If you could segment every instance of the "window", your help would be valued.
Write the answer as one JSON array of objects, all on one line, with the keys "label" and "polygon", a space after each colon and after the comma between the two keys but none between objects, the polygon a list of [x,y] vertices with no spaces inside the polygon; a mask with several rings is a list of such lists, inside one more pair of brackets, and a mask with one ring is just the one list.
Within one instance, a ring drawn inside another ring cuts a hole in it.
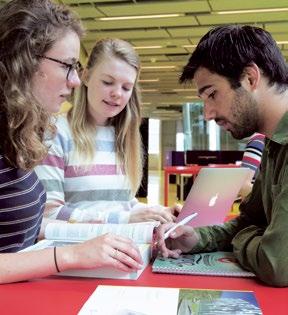
[{"label": "window", "polygon": [[182,132],[177,132],[176,137],[176,151],[184,151],[184,133]]},{"label": "window", "polygon": [[148,153],[151,154],[159,154],[160,150],[160,120],[158,119],[149,119],[149,140]]}]

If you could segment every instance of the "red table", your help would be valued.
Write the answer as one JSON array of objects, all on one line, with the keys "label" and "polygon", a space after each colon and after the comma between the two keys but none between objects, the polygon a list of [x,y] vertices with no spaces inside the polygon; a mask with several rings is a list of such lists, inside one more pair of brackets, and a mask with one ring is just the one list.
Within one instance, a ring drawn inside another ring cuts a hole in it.
[{"label": "red table", "polygon": [[45,315],[51,314],[72,315],[77,313],[88,298],[99,284],[114,285],[149,286],[160,287],[190,288],[238,290],[247,290],[254,291],[259,304],[262,309],[264,315],[288,315],[288,288],[275,288],[266,286],[255,279],[249,278],[218,277],[204,276],[153,274],[150,265],[143,273],[138,280],[119,280],[87,279],[76,278],[52,277],[25,282],[12,284],[0,285],[0,307],[2,315],[30,314]]}]

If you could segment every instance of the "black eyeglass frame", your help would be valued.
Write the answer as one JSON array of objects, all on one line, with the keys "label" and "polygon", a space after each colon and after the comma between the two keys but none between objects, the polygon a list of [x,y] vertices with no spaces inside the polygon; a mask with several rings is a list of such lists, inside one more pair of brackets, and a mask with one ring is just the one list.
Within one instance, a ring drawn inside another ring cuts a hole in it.
[{"label": "black eyeglass frame", "polygon": [[78,75],[80,75],[80,74],[83,69],[83,68],[80,62],[78,61],[75,62],[70,64],[55,58],[50,57],[43,55],[36,55],[37,57],[53,61],[60,64],[65,65],[68,69],[67,75],[66,78],[67,82],[69,80],[69,76],[71,72],[71,71],[76,70]]}]

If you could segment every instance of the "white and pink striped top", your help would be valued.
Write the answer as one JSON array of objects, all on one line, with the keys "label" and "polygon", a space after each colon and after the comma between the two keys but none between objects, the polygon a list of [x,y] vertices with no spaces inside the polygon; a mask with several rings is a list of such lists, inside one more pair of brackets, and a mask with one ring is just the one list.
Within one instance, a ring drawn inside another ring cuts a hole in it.
[{"label": "white and pink striped top", "polygon": [[98,126],[95,135],[95,155],[92,163],[88,165],[80,158],[75,156],[75,147],[66,115],[60,115],[56,123],[58,131],[56,137],[49,142],[50,147],[48,156],[36,170],[37,174],[45,188],[47,193],[47,206],[45,212],[45,216],[50,218],[64,220],[75,220],[79,222],[93,221],[107,223],[128,223],[130,211],[142,204],[132,195],[127,175],[122,172],[120,167],[117,167],[115,149],[115,135],[113,127]]}]

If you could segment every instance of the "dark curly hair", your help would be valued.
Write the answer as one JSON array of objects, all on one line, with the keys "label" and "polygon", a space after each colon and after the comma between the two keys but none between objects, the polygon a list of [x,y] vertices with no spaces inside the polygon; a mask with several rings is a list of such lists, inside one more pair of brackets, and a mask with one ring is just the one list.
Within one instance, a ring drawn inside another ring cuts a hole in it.
[{"label": "dark curly hair", "polygon": [[280,92],[286,90],[288,83],[288,70],[286,62],[271,34],[261,28],[245,25],[246,26],[234,25],[218,26],[210,30],[207,34],[203,36],[190,58],[188,63],[184,68],[180,79],[180,83],[192,80],[198,68],[202,67],[206,68],[211,72],[218,74],[227,78],[230,83],[232,88],[237,88],[241,86],[240,82],[244,68],[254,63],[259,67],[267,79],[270,85],[275,85]]}]

